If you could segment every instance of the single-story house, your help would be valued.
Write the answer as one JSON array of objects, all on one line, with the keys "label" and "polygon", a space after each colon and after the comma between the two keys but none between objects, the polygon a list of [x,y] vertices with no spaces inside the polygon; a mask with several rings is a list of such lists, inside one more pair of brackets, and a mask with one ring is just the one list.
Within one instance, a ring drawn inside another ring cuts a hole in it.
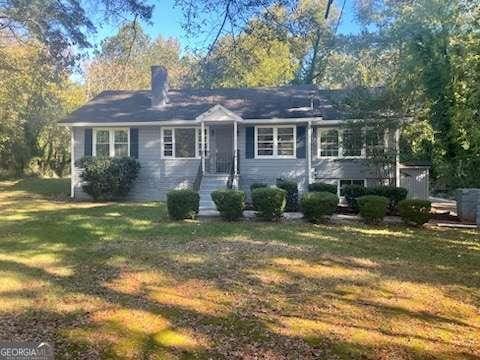
[{"label": "single-story house", "polygon": [[[173,90],[168,88],[168,72],[164,67],[152,66],[151,91],[105,91],[71,114],[61,123],[71,129],[72,180],[71,195],[77,199],[85,198],[80,177],[81,171],[75,164],[83,156],[132,156],[141,162],[141,171],[130,197],[136,200],[163,200],[170,189],[193,187],[200,190],[202,207],[211,207],[210,193],[213,189],[229,185],[249,192],[251,184],[261,182],[273,185],[278,177],[298,181],[300,191],[305,191],[309,183],[320,181],[336,184],[339,192],[344,184],[377,184],[385,180],[378,177],[366,160],[366,148],[362,139],[355,139],[355,133],[342,126],[350,118],[331,101],[341,92],[333,90],[320,90],[314,86],[290,86],[274,88],[202,89]],[[397,186],[402,186],[400,172],[408,170],[409,176],[405,184],[413,194],[416,187],[428,189],[428,171],[423,168],[408,167],[400,165],[397,157],[394,175]],[[397,146],[399,134],[398,130],[385,132],[373,146]],[[342,140],[347,137],[352,140],[347,147]]]}]

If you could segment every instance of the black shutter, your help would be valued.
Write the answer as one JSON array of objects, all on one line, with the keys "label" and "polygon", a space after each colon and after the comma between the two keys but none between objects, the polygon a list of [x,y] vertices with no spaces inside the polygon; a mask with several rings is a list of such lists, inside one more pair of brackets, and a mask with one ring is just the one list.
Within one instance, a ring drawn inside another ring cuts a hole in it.
[{"label": "black shutter", "polygon": [[255,147],[254,142],[255,128],[253,127],[246,127],[245,132],[246,136],[245,143],[245,158],[250,159],[254,158],[254,151]]},{"label": "black shutter", "polygon": [[93,129],[89,128],[86,128],[84,132],[84,156],[92,156],[92,141]]},{"label": "black shutter", "polygon": [[297,126],[296,131],[296,156],[298,159],[302,159],[306,158],[306,126]]},{"label": "black shutter", "polygon": [[138,135],[139,131],[138,128],[130,128],[130,157],[132,157],[136,159],[138,159],[139,155],[139,147],[138,140],[139,136]]}]

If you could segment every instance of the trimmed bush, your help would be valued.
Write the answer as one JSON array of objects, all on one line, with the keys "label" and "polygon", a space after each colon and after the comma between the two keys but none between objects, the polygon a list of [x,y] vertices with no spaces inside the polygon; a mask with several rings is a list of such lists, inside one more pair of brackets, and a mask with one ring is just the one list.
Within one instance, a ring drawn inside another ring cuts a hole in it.
[{"label": "trimmed bush", "polygon": [[385,197],[389,199],[389,210],[392,212],[396,212],[398,208],[398,203],[406,198],[408,194],[408,190],[404,188],[392,186],[381,185],[367,188],[367,195],[374,195],[381,196]]},{"label": "trimmed bush", "polygon": [[254,183],[250,185],[250,190],[252,193],[255,189],[260,188],[264,188],[268,187],[268,185],[264,183]]},{"label": "trimmed bush", "polygon": [[337,195],[337,186],[338,185],[321,182],[314,182],[316,183],[309,184],[308,187],[308,191],[313,192],[328,192]]},{"label": "trimmed bush", "polygon": [[80,176],[84,184],[82,187],[83,191],[89,195],[95,200],[114,200],[122,198],[128,195],[138,175],[140,168],[140,163],[135,159],[128,157],[124,157],[120,158],[116,157],[84,157],[77,162],[77,166],[84,169]]},{"label": "trimmed bush", "polygon": [[192,219],[196,217],[198,213],[199,209],[199,202],[200,198],[198,193],[190,189],[182,189],[180,190],[172,190],[167,193],[167,205],[168,213],[171,218],[175,220]]},{"label": "trimmed bush", "polygon": [[367,188],[363,186],[359,185],[345,185],[342,189],[347,202],[351,208],[358,212],[359,209],[358,206],[356,199],[363,196],[367,195]]},{"label": "trimmed bush", "polygon": [[217,190],[211,193],[211,197],[215,204],[217,209],[220,213],[221,217],[226,220],[231,221],[236,220],[242,217],[244,206],[245,208],[245,193],[242,191],[226,189]]},{"label": "trimmed bush", "polygon": [[409,199],[400,201],[398,206],[400,216],[407,224],[412,223],[418,226],[420,226],[426,223],[430,220],[431,216],[431,202],[427,200],[413,199]]},{"label": "trimmed bush", "polygon": [[364,220],[368,223],[378,223],[382,221],[386,214],[386,211],[389,201],[390,200],[385,197],[373,195],[368,195],[357,198],[356,200],[358,204],[360,214]]},{"label": "trimmed bush", "polygon": [[273,188],[258,188],[252,191],[252,199],[254,208],[257,212],[259,216],[267,220],[272,220],[281,216],[284,211],[286,203],[286,191],[282,189],[271,187]]},{"label": "trimmed bush", "polygon": [[310,192],[303,195],[301,200],[301,204],[302,210],[306,219],[311,222],[316,223],[320,222],[325,216],[332,215],[335,211],[337,207],[339,200],[337,196],[329,192]]},{"label": "trimmed bush", "polygon": [[277,187],[286,191],[286,202],[285,211],[290,212],[294,212],[298,210],[298,186],[297,182],[285,179],[280,178],[276,180],[276,185]]}]

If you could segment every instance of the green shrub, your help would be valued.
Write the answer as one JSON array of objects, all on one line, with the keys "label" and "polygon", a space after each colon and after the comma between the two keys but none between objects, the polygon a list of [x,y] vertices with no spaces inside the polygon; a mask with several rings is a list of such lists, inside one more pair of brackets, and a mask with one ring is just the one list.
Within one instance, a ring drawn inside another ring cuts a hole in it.
[{"label": "green shrub", "polygon": [[114,200],[127,196],[138,176],[140,168],[140,163],[135,159],[128,157],[124,157],[120,158],[116,157],[84,157],[77,162],[77,166],[83,169],[80,176],[84,184],[82,187],[83,191],[89,195],[95,200]]},{"label": "green shrub", "polygon": [[359,210],[358,205],[356,199],[363,196],[367,195],[367,191],[366,187],[359,185],[346,185],[342,187],[342,190],[347,202],[351,208],[357,211]]},{"label": "green shrub", "polygon": [[373,195],[367,195],[357,198],[356,200],[358,204],[360,214],[364,220],[368,223],[378,223],[382,221],[385,216],[387,207],[389,201],[386,197]]},{"label": "green shrub", "polygon": [[389,199],[389,211],[396,212],[398,208],[398,203],[406,198],[408,194],[408,190],[404,188],[392,186],[382,185],[367,188],[367,195],[374,195],[381,196],[385,197]]},{"label": "green shrub", "polygon": [[316,183],[309,184],[308,187],[308,191],[313,192],[328,192],[337,195],[337,186],[338,185],[321,182],[314,182]]},{"label": "green shrub", "polygon": [[252,199],[254,207],[260,217],[269,220],[280,217],[284,211],[286,203],[286,191],[282,189],[276,188],[258,188],[252,191]]},{"label": "green shrub", "polygon": [[406,200],[399,201],[399,213],[402,219],[407,223],[413,223],[420,226],[426,223],[430,220],[431,214],[431,202],[427,200],[413,199]]},{"label": "green shrub", "polygon": [[243,191],[224,189],[220,189],[212,192],[211,197],[215,204],[217,209],[222,217],[226,220],[231,221],[236,220],[242,216],[245,203],[245,194]]},{"label": "green shrub", "polygon": [[199,202],[200,198],[198,193],[190,189],[184,189],[180,190],[172,190],[168,192],[167,197],[167,205],[168,213],[171,218],[175,220],[191,219],[195,218],[198,213],[199,209]]},{"label": "green shrub", "polygon": [[276,185],[277,187],[286,191],[286,202],[285,211],[289,212],[293,212],[298,210],[298,186],[297,182],[290,180],[280,178],[276,180]]},{"label": "green shrub", "polygon": [[337,207],[339,200],[337,196],[329,192],[310,192],[303,195],[301,200],[301,204],[302,210],[306,219],[311,222],[316,223],[320,222],[324,217],[328,215],[332,215],[335,211]]},{"label": "green shrub", "polygon": [[252,193],[255,189],[260,188],[264,188],[268,187],[268,185],[264,183],[254,183],[250,185],[250,190]]}]

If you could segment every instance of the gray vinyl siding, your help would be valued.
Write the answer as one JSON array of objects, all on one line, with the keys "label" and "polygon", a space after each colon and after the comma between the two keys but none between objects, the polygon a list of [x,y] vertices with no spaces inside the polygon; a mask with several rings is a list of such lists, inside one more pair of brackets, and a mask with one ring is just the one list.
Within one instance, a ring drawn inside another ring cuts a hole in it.
[{"label": "gray vinyl siding", "polygon": [[245,159],[245,127],[239,127],[238,146],[240,154],[239,158],[240,188],[248,194],[250,193],[250,185],[257,182],[273,185],[277,178],[286,178],[296,181],[299,185],[299,189],[302,193],[306,187],[306,174],[307,164],[306,159],[281,159],[276,158],[268,159]]},{"label": "gray vinyl siding", "polygon": [[[200,159],[162,159],[161,154],[161,127],[139,127],[139,161],[141,165],[139,176],[129,196],[129,200],[165,200],[168,190],[190,187],[192,186],[200,165]],[[74,155],[76,161],[84,156],[84,128],[74,128]],[[82,191],[81,187],[80,172],[82,171],[75,166],[73,179],[75,188],[75,198],[80,199],[85,199],[89,197]]]},{"label": "gray vinyl siding", "polygon": [[[150,126],[148,127],[139,127],[139,160],[141,167],[139,177],[128,199],[133,200],[165,200],[167,191],[174,189],[192,187],[201,162],[200,159],[162,159],[161,148],[161,126]],[[306,191],[307,179],[307,159],[283,159],[279,158],[265,159],[245,159],[245,126],[238,126],[238,136],[240,188],[249,194],[251,184],[258,182],[274,184],[277,178],[286,178],[298,182],[300,192]],[[378,182],[375,173],[364,159],[343,159],[317,158],[317,142],[316,129],[312,133],[312,180],[336,184],[341,179],[367,179],[367,185],[372,185]],[[84,138],[85,128],[74,127],[74,157],[76,162],[84,156]],[[89,198],[81,189],[80,169],[75,167],[72,176],[75,192],[75,198],[80,199]],[[210,147],[212,152],[216,139],[212,135]],[[225,140],[225,136],[218,140]]]}]

